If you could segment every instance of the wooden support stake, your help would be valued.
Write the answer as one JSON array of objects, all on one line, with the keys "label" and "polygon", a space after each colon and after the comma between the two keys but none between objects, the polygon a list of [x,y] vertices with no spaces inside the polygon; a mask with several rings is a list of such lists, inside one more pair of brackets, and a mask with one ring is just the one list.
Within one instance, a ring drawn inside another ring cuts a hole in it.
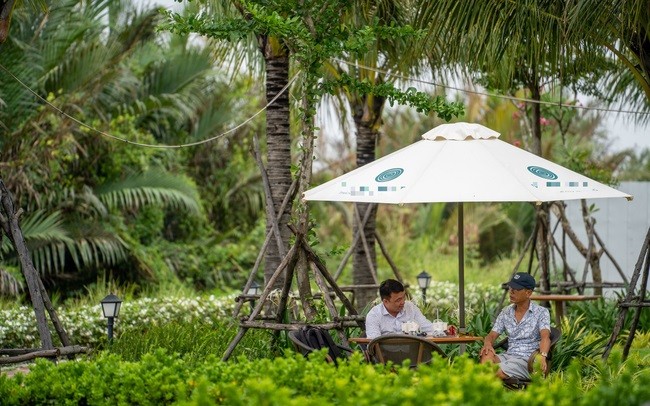
[{"label": "wooden support stake", "polygon": [[[320,274],[319,270],[315,264],[310,263],[312,270],[314,274],[314,279],[322,292],[323,292],[323,299],[325,304],[328,309],[333,320],[334,320],[339,316],[332,298],[329,294],[329,290],[325,282],[324,277]],[[349,343],[345,334],[341,329],[337,329],[338,335],[341,340],[342,344],[349,347]]]},{"label": "wooden support stake", "polygon": [[[359,227],[357,227],[363,231],[360,231],[360,235],[362,243],[366,256],[366,260],[370,269],[371,275],[375,284],[378,284],[378,280],[376,268],[372,262],[372,259],[370,255],[370,247],[369,247],[366,239],[365,234],[362,229]],[[354,210],[355,217],[358,224],[362,225],[360,216],[356,204]],[[368,206],[369,208],[372,206]]]},{"label": "wooden support stake", "polygon": [[[344,256],[335,273],[334,279],[338,280],[349,258],[354,251],[359,239],[361,238],[360,235],[372,212],[372,205],[368,205],[364,214],[363,221],[361,225],[354,234],[352,242],[349,249]],[[356,213],[356,207],[355,209]]]},{"label": "wooden support stake", "polygon": [[22,270],[27,284],[35,315],[37,323],[37,327],[41,341],[42,347],[47,350],[54,349],[53,345],[50,331],[49,331],[45,314],[44,303],[40,287],[38,281],[40,277],[33,264],[18,222],[18,218],[21,212],[16,213],[14,209],[14,205],[10,194],[6,188],[4,183],[0,178],[0,198],[2,214],[0,221],[5,232],[13,244],[20,261]]},{"label": "wooden support stake", "polygon": [[[273,285],[279,276],[296,254],[296,245],[293,245],[268,282],[263,291],[258,302],[252,311],[249,317],[249,321],[253,321],[260,312],[271,290]],[[227,361],[234,349],[248,329],[243,328],[240,322],[240,330],[227,349],[222,358],[223,361]]]},{"label": "wooden support stake", "polygon": [[[256,259],[253,269],[251,271],[243,289],[243,294],[247,293],[256,275],[269,243],[273,233],[273,229],[269,229],[262,247]],[[289,201],[293,199],[297,184],[297,179],[294,180],[281,205],[280,214],[276,216],[276,221],[279,221],[280,217]],[[237,317],[243,305],[243,301],[237,302],[232,316]]]},{"label": "wooden support stake", "polygon": [[[48,349],[38,348],[40,349],[26,350],[21,349],[18,351],[26,351],[21,354],[5,357],[0,357],[0,364],[9,364],[18,363],[41,357],[49,358],[53,358],[61,356],[68,356],[80,353],[84,353],[88,352],[88,347],[76,346],[55,347],[57,348]],[[1,350],[0,353],[6,353],[7,350]]]},{"label": "wooden support stake", "polygon": [[396,265],[390,256],[378,234],[378,233],[375,232],[375,238],[379,246],[381,251],[392,270],[397,280],[403,283],[403,278],[401,275],[401,273]]},{"label": "wooden support stake", "polygon": [[[649,228],[642,246],[640,254],[635,266],[633,274],[631,278],[627,293],[621,304],[626,303],[634,303],[635,290],[638,279],[640,275],[643,264],[648,254],[650,243],[650,228]],[[605,348],[602,358],[606,360],[608,357],[623,327],[628,308],[629,307],[619,305],[619,309],[618,318],[611,336]],[[643,268],[645,273],[648,274],[648,268],[647,266]],[[647,286],[642,286],[641,289],[647,289]]]},{"label": "wooden support stake", "polygon": [[[635,309],[635,312],[630,329],[629,334],[626,341],[623,352],[623,359],[627,358],[633,341],[643,307],[641,305]],[[642,305],[646,304],[650,305],[650,303],[645,303],[645,297],[647,288],[649,268],[650,266],[650,249],[646,250],[645,261],[643,272],[641,285],[639,291],[640,296],[637,304]]]}]

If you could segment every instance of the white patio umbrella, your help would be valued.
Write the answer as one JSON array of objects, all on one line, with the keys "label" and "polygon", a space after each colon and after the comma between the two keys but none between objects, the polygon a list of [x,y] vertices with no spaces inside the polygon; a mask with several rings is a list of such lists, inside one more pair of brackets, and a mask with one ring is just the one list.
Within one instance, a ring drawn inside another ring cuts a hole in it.
[{"label": "white patio umbrella", "polygon": [[337,201],[367,203],[388,203],[395,204],[449,202],[459,202],[459,327],[465,332],[464,283],[464,270],[462,208],[462,202],[532,202],[539,203],[552,201],[619,197],[631,200],[631,196],[498,139],[500,133],[478,124],[462,122],[437,126],[423,135],[421,140],[305,192],[303,198],[310,201]]}]

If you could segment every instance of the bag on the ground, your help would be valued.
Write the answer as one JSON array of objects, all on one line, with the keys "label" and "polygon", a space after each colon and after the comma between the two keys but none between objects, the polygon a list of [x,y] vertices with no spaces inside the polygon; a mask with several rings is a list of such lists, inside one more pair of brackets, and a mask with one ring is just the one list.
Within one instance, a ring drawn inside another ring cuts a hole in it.
[{"label": "bag on the ground", "polygon": [[298,331],[298,338],[307,345],[317,350],[324,348],[328,348],[328,354],[335,364],[339,358],[345,358],[347,354],[344,353],[341,349],[334,341],[328,331],[320,327],[310,326],[303,326]]}]

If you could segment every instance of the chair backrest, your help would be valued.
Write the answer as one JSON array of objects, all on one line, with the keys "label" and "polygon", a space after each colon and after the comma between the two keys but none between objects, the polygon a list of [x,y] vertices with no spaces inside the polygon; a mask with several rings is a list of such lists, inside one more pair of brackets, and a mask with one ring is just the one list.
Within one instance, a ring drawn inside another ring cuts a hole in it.
[{"label": "chair backrest", "polygon": [[289,337],[293,344],[296,350],[305,356],[314,351],[324,348],[328,348],[328,353],[327,360],[336,364],[336,360],[340,358],[345,358],[346,354],[337,346],[328,332],[322,328],[313,326],[304,326],[297,330],[293,330],[289,332]]},{"label": "chair backrest", "polygon": [[550,327],[550,339],[551,343],[550,348],[547,359],[549,362],[552,358],[553,350],[555,346],[561,337],[561,332],[558,328],[554,327]]},{"label": "chair backrest", "polygon": [[[552,359],[553,351],[555,346],[561,337],[561,331],[555,327],[550,327],[550,339],[551,343],[547,358],[547,362],[549,363],[549,369],[550,367],[550,363]],[[528,360],[528,369],[531,374],[534,368],[534,364],[535,356],[539,351],[535,351]]]},{"label": "chair backrest", "polygon": [[438,354],[444,358],[446,355],[439,346],[425,338],[397,333],[384,335],[371,340],[368,346],[368,353],[372,362],[379,363],[386,363],[391,360],[394,364],[400,364],[408,358],[411,362],[411,367],[416,368],[419,364],[431,362],[434,353]]}]

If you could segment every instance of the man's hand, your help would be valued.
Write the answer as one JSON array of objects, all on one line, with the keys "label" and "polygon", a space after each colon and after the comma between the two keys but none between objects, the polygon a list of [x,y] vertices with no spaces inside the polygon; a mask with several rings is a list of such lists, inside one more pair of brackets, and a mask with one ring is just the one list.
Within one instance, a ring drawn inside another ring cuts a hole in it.
[{"label": "man's hand", "polygon": [[482,357],[488,355],[494,355],[496,354],[494,349],[492,345],[487,343],[481,348],[479,356],[480,355]]},{"label": "man's hand", "polygon": [[540,355],[540,365],[544,376],[548,375],[549,371],[547,359],[546,357],[541,357]]},{"label": "man's hand", "polygon": [[548,363],[547,358],[538,353],[537,352],[534,356],[533,365],[533,372],[537,373],[541,373],[545,378],[548,375],[549,371],[549,367]]}]

